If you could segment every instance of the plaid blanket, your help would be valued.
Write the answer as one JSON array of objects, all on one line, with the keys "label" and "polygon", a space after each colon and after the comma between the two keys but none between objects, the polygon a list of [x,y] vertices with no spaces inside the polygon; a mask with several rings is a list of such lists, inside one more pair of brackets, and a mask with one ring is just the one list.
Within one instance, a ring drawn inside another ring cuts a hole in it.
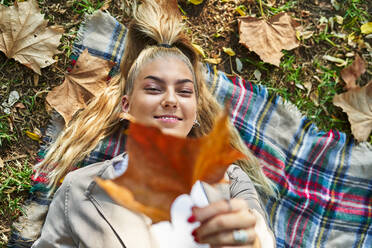
[{"label": "plaid blanket", "polygon": [[[208,66],[207,85],[221,104],[229,101],[232,107],[231,119],[249,148],[259,159],[263,166],[265,174],[276,184],[279,192],[279,199],[269,199],[266,207],[277,242],[277,247],[372,247],[372,147],[366,143],[357,145],[355,141],[343,133],[332,130],[328,132],[320,131],[290,103],[275,95],[269,94],[265,87],[252,84],[240,78],[229,78],[222,72]],[[126,28],[107,13],[98,11],[89,18],[79,33],[79,39],[74,45],[73,50],[76,57],[86,48],[94,55],[119,63],[124,50]],[[125,137],[120,130],[115,134],[106,138],[76,167],[84,166],[92,163],[109,159],[123,152]],[[34,201],[46,206],[48,202],[43,196],[43,183],[37,183],[34,188]],[[22,232],[13,232],[12,241],[23,236]],[[11,247],[26,247],[13,242]],[[45,149],[41,149],[40,156],[42,157]]]}]

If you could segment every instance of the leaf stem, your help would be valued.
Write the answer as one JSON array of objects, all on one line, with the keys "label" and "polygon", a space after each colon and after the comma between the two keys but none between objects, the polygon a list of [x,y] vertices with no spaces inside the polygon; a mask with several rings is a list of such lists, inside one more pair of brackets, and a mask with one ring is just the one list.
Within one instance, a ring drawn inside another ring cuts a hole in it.
[{"label": "leaf stem", "polygon": [[263,10],[262,4],[262,0],[258,0],[260,7],[261,16],[265,18],[266,18],[266,17]]},{"label": "leaf stem", "polygon": [[232,58],[231,57],[233,56],[229,56],[230,66],[231,71],[232,75],[239,76],[236,72],[235,74],[235,71],[233,69],[232,62]]}]

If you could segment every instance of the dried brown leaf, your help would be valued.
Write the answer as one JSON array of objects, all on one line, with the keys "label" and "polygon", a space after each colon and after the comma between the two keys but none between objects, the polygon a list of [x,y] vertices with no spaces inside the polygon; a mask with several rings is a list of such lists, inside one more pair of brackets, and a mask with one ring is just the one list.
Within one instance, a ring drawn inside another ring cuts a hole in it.
[{"label": "dried brown leaf", "polygon": [[366,141],[372,129],[372,80],[366,86],[362,87],[357,86],[342,94],[337,95],[333,98],[333,102],[335,106],[342,107],[343,111],[347,113],[349,121],[351,126],[352,133],[357,141]]},{"label": "dried brown leaf", "polygon": [[246,46],[251,51],[257,53],[264,62],[270,63],[279,67],[281,57],[283,56],[282,49],[289,50],[299,47],[299,42],[296,36],[296,28],[299,25],[286,13],[281,13],[272,17],[267,22],[264,18],[244,17],[239,18],[239,23],[240,43]]},{"label": "dried brown leaf", "polygon": [[155,222],[166,220],[170,220],[170,208],[172,203],[179,195],[189,193],[194,183],[199,180],[209,183],[217,183],[222,179],[228,166],[236,160],[244,157],[244,155],[230,146],[229,130],[227,125],[228,118],[226,113],[222,118],[217,121],[215,126],[210,134],[201,138],[181,138],[163,134],[158,128],[145,126],[135,122],[130,124],[127,148],[129,159],[128,168],[122,176],[113,180],[107,180],[97,179],[98,184],[117,202],[131,210],[141,212],[149,216]]},{"label": "dried brown leaf", "polygon": [[40,13],[40,10],[38,4],[35,0],[30,0],[26,2],[15,2],[14,6],[7,7],[3,5],[0,5],[0,51],[4,52],[8,58],[13,58],[23,64],[35,71],[36,73],[41,74],[40,69],[50,65],[54,63],[53,55],[58,52],[57,48],[60,43],[60,39],[64,31],[62,27],[58,26],[53,26],[47,27],[47,20],[44,20],[44,15]]},{"label": "dried brown leaf", "polygon": [[66,124],[70,121],[72,117],[78,110],[86,107],[86,103],[91,97],[96,96],[103,91],[107,84],[108,75],[111,69],[114,65],[114,63],[94,56],[91,56],[86,48],[79,57],[74,67],[70,73],[66,74],[63,84],[56,87],[47,95],[46,99],[49,105],[62,115]]},{"label": "dried brown leaf", "polygon": [[366,70],[366,64],[364,60],[357,54],[356,54],[354,62],[349,66],[345,68],[341,71],[341,75],[342,79],[346,82],[346,84],[345,88],[348,90],[357,88],[356,81]]},{"label": "dried brown leaf", "polygon": [[16,108],[25,109],[25,107],[23,103],[20,102],[16,104],[15,105]]}]

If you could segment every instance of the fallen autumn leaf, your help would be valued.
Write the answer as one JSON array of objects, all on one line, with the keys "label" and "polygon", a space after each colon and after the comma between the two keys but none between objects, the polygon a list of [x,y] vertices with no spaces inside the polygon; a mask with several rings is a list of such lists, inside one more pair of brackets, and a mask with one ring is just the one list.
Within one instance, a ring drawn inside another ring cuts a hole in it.
[{"label": "fallen autumn leaf", "polygon": [[267,22],[264,18],[246,17],[241,17],[238,19],[239,25],[240,43],[244,45],[251,51],[257,53],[264,62],[270,63],[279,67],[281,57],[283,56],[282,49],[290,50],[300,46],[296,36],[296,27],[299,25],[286,13],[281,13],[272,17]]},{"label": "fallen autumn leaf", "polygon": [[86,48],[79,57],[74,67],[65,77],[64,83],[56,87],[47,95],[46,99],[49,105],[62,115],[66,124],[70,121],[75,112],[85,107],[88,100],[92,97],[100,94],[107,85],[107,80],[109,72],[114,65],[113,61],[109,61],[90,55]]},{"label": "fallen autumn leaf", "polygon": [[356,54],[354,62],[349,66],[343,69],[340,73],[342,78],[345,82],[346,83],[346,87],[344,87],[348,90],[358,87],[356,84],[356,80],[366,71],[366,64],[364,60],[357,54]]},{"label": "fallen autumn leaf", "polygon": [[217,64],[221,63],[222,59],[220,58],[208,58],[203,60],[206,62],[212,64]]},{"label": "fallen autumn leaf", "polygon": [[203,58],[207,57],[206,56],[202,47],[196,44],[192,43],[193,48],[201,55],[202,55]]},{"label": "fallen autumn leaf", "polygon": [[28,137],[32,139],[32,140],[39,141],[41,140],[41,136],[40,135],[29,131],[25,131],[25,133]]},{"label": "fallen autumn leaf", "polygon": [[365,86],[361,87],[357,86],[344,93],[337,95],[333,98],[333,103],[337,106],[342,108],[344,112],[346,112],[348,116],[348,119],[351,125],[352,133],[357,141],[365,141],[367,140],[372,129],[372,81]]},{"label": "fallen autumn leaf", "polygon": [[129,129],[129,134],[127,144],[127,148],[129,159],[128,168],[122,176],[113,180],[104,180],[97,178],[97,183],[117,202],[131,210],[141,212],[148,216],[155,222],[166,220],[170,220],[170,208],[172,203],[179,195],[189,193],[194,183],[198,180],[213,184],[219,182],[223,177],[228,166],[236,160],[244,157],[245,155],[231,147],[228,125],[228,117],[226,113],[224,116],[217,121],[215,126],[209,135],[199,138],[181,138],[163,134],[158,128],[152,127],[147,127],[138,123],[131,123]]},{"label": "fallen autumn leaf", "polygon": [[58,53],[57,47],[59,46],[61,37],[64,31],[62,27],[58,26],[53,26],[47,27],[47,20],[44,20],[44,15],[40,13],[37,1],[32,0],[25,2],[19,2],[15,1],[14,6],[7,7],[0,4],[0,51],[4,52],[8,58],[13,58],[23,64],[30,68],[41,76],[40,69],[52,64],[56,61],[52,58],[54,54]]},{"label": "fallen autumn leaf", "polygon": [[368,22],[364,24],[361,26],[361,33],[365,34],[369,34],[372,33],[372,22]]},{"label": "fallen autumn leaf", "polygon": [[230,56],[234,56],[237,54],[231,49],[233,48],[229,48],[223,47],[223,51]]}]

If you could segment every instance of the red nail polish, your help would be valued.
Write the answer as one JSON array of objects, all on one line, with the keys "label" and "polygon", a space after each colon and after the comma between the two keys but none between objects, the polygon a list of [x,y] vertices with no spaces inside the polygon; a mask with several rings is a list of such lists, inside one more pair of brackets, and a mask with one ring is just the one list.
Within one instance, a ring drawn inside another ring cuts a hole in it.
[{"label": "red nail polish", "polygon": [[196,235],[196,230],[197,229],[193,230],[191,234],[195,237]]},{"label": "red nail polish", "polygon": [[192,215],[186,220],[190,223],[192,223],[196,221],[196,217],[193,215]]},{"label": "red nail polish", "polygon": [[195,236],[194,239],[195,242],[199,242],[199,238]]},{"label": "red nail polish", "polygon": [[190,209],[193,211],[198,207],[194,206]]}]

